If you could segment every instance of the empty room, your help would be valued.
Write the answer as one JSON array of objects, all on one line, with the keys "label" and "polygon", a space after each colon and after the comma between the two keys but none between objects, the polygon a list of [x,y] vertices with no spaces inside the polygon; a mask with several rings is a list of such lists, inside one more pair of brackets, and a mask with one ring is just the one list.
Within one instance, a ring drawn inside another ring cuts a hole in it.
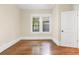
[{"label": "empty room", "polygon": [[78,12],[79,8],[79,5],[77,4],[0,4],[0,55],[79,55],[79,10]]}]

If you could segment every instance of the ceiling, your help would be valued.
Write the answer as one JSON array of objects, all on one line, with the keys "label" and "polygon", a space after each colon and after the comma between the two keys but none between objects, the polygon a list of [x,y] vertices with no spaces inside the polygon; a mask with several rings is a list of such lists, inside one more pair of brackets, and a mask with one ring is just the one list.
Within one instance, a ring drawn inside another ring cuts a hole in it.
[{"label": "ceiling", "polygon": [[22,9],[52,9],[54,6],[54,4],[20,4],[16,6],[19,8]]}]

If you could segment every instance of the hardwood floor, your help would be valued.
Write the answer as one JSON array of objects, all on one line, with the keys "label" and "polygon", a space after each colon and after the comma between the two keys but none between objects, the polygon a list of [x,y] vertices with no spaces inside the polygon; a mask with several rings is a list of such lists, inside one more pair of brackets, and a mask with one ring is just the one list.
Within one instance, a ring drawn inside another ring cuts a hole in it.
[{"label": "hardwood floor", "polygon": [[50,40],[22,40],[16,43],[16,44],[2,52],[1,54],[0,52],[0,55],[42,55],[47,54],[50,55],[48,54],[53,55],[79,55],[79,49],[77,48],[73,48],[63,47],[57,46],[54,44],[55,43]]}]

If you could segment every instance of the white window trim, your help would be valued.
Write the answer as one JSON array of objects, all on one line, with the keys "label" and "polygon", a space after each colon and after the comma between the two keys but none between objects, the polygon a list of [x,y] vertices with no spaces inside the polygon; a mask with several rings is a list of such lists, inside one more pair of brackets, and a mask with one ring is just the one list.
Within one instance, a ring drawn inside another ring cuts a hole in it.
[{"label": "white window trim", "polygon": [[[41,33],[46,33],[44,34],[48,33],[46,34],[51,33],[51,14],[31,14],[31,27],[30,25],[31,29],[31,33],[35,33],[36,35],[36,33],[40,34]],[[42,29],[43,28],[42,25],[42,19],[40,18],[40,27],[39,32],[33,32],[32,29],[33,31],[32,26],[32,21],[33,17],[42,17],[43,16],[45,16],[49,17],[49,32],[43,32]]]}]

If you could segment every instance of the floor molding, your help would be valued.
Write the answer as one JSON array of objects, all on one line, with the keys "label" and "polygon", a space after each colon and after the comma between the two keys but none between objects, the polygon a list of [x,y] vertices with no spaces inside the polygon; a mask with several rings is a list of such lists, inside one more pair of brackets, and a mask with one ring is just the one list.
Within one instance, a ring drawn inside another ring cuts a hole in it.
[{"label": "floor molding", "polygon": [[19,41],[20,41],[20,38],[17,39],[12,41],[1,46],[0,47],[0,54],[2,52],[13,45]]},{"label": "floor molding", "polygon": [[52,41],[58,46],[59,46],[59,42],[56,40],[58,39],[52,38]]},{"label": "floor molding", "polygon": [[51,40],[58,46],[59,46],[59,42],[57,41],[55,41],[57,40],[51,37],[21,37],[22,40],[46,40],[50,39]]},{"label": "floor molding", "polygon": [[16,43],[21,40],[40,40],[38,39],[42,40],[46,40],[50,39],[51,40],[57,45],[59,44],[53,40],[52,37],[21,37],[19,38],[14,40],[8,43],[1,46],[0,49],[0,53],[10,47]]},{"label": "floor molding", "polygon": [[52,39],[52,37],[22,37],[19,39],[26,40],[39,40],[40,39],[45,40]]}]

